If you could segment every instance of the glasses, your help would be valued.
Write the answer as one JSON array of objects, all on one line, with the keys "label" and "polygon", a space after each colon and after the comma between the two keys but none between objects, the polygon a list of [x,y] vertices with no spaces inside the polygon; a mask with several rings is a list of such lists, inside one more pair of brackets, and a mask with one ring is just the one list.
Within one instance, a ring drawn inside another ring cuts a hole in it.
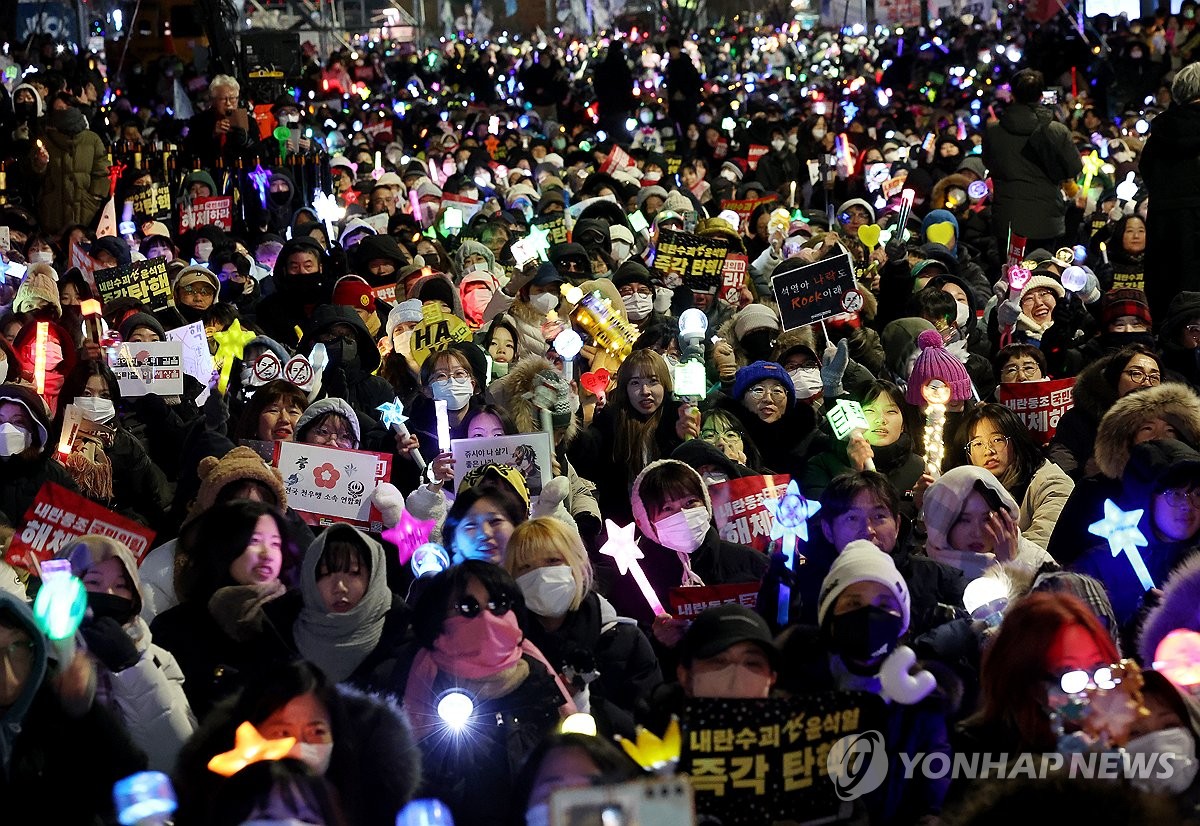
[{"label": "glasses", "polygon": [[190,284],[182,287],[182,292],[186,295],[208,297],[215,295],[214,291],[209,286],[198,284]]},{"label": "glasses", "polygon": [[1002,375],[1006,378],[1014,378],[1019,375],[1028,378],[1033,378],[1041,375],[1041,367],[1035,363],[1019,365],[1010,365],[1003,368]]},{"label": "glasses", "polygon": [[1121,372],[1126,376],[1134,383],[1140,385],[1158,386],[1161,382],[1161,373],[1148,373],[1139,368],[1131,368]]},{"label": "glasses", "polygon": [[715,444],[719,442],[734,443],[741,443],[743,438],[741,433],[735,430],[730,429],[721,431],[709,430],[701,430],[701,438],[708,443]]},{"label": "glasses", "polygon": [[1200,509],[1200,490],[1194,489],[1188,490],[1170,489],[1162,492],[1161,495],[1167,504],[1172,508],[1179,509],[1190,508],[1194,510]]},{"label": "glasses", "polygon": [[215,97],[212,99],[217,102],[223,102],[227,103],[236,104],[239,98],[238,95],[228,95]]},{"label": "glasses", "polygon": [[26,665],[32,661],[35,646],[33,642],[28,640],[24,641],[16,641],[0,648],[0,661],[6,661],[15,665]]},{"label": "glasses", "polygon": [[438,382],[452,380],[460,382],[470,379],[470,375],[465,369],[458,369],[449,373],[442,371],[434,373],[431,377],[432,382]]},{"label": "glasses", "polygon": [[563,259],[558,264],[558,268],[561,270],[574,271],[581,271],[583,268],[583,264],[576,260],[570,259]]},{"label": "glasses", "polygon": [[346,344],[353,344],[356,342],[356,338],[354,334],[349,335],[339,336],[331,334],[323,334],[318,336],[318,342],[325,344],[332,344],[340,341]]},{"label": "glasses", "polygon": [[1078,668],[1068,670],[1057,675],[1050,676],[1049,681],[1055,684],[1064,694],[1073,695],[1081,693],[1089,689],[1107,690],[1113,690],[1127,677],[1126,670],[1123,662],[1115,664],[1099,666],[1087,669]]},{"label": "glasses", "polygon": [[1191,337],[1200,337],[1200,324],[1189,324],[1184,327],[1184,332]]},{"label": "glasses", "polygon": [[781,386],[777,385],[771,386],[757,385],[750,388],[747,392],[754,400],[761,400],[768,395],[772,398],[787,399],[787,390]]},{"label": "glasses", "polygon": [[512,601],[506,594],[490,599],[485,605],[481,605],[475,597],[467,595],[452,607],[453,611],[469,619],[477,617],[485,608],[497,617],[502,616],[512,609]]},{"label": "glasses", "polygon": [[334,444],[339,447],[344,448],[354,448],[358,442],[352,434],[329,429],[324,426],[312,429],[311,435],[325,444]]},{"label": "glasses", "polygon": [[1006,436],[996,436],[986,439],[975,439],[969,442],[965,448],[966,452],[970,455],[979,455],[989,452],[996,453],[1005,448],[1010,438]]},{"label": "glasses", "polygon": [[1049,301],[1054,301],[1056,297],[1055,293],[1046,289],[1038,289],[1028,292],[1020,301],[1021,306],[1031,303],[1036,299],[1044,302]]}]

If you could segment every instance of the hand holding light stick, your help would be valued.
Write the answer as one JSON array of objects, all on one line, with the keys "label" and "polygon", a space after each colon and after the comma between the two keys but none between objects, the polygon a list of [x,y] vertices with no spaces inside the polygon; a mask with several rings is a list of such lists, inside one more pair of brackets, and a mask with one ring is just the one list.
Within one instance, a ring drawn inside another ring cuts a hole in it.
[{"label": "hand holding light stick", "polygon": [[45,390],[46,369],[49,322],[39,321],[36,328],[35,349],[35,369],[34,374],[36,391],[39,396],[44,394]]},{"label": "hand holding light stick", "polygon": [[[395,401],[378,406],[377,410],[383,414],[381,420],[385,426],[390,428],[404,439],[410,438],[411,434],[406,425],[407,417],[404,413],[404,408],[400,399],[396,396]],[[425,470],[425,462],[419,451],[415,449],[410,453],[420,469]]]},{"label": "hand holding light stick", "polygon": [[1109,498],[1104,501],[1104,518],[1088,526],[1089,532],[1108,541],[1113,558],[1125,554],[1145,592],[1157,587],[1140,553],[1137,549],[1148,545],[1148,541],[1138,526],[1145,509],[1139,509],[1125,512]]},{"label": "hand holding light stick", "polygon": [[83,317],[84,329],[87,340],[99,344],[102,337],[102,326],[101,322],[102,312],[101,302],[96,299],[84,299],[80,305],[80,310]]},{"label": "hand holding light stick", "polygon": [[613,558],[621,575],[631,574],[655,616],[667,614],[661,602],[641,567],[639,560],[645,556],[637,545],[633,535],[636,527],[633,523],[623,528],[619,526],[611,520],[605,519],[609,538],[599,552]]},{"label": "hand holding light stick", "polygon": [[[843,399],[837,402],[827,415],[828,420],[836,438],[841,442],[855,436],[865,439],[865,433],[869,425],[860,403]],[[865,464],[865,469],[871,471],[877,470],[872,458],[868,457]]]}]

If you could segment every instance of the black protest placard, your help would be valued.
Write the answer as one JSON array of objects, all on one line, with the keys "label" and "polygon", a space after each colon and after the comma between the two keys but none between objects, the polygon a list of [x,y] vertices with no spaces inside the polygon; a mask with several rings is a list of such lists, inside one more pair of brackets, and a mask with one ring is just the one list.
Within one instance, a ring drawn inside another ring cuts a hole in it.
[{"label": "black protest placard", "polygon": [[531,224],[545,230],[547,234],[547,240],[552,245],[567,243],[568,235],[564,214],[556,214],[540,217],[534,220]]},{"label": "black protest placard", "polygon": [[855,288],[854,266],[849,254],[842,254],[793,269],[772,278],[772,289],[778,303],[784,330],[795,329],[841,313],[855,312],[862,307],[862,298]]},{"label": "black protest placard", "polygon": [[152,183],[150,186],[132,195],[126,203],[131,205],[134,213],[145,218],[157,220],[170,217],[172,210],[172,201],[170,189],[166,184]]},{"label": "black protest placard", "polygon": [[681,277],[685,286],[697,292],[715,293],[722,282],[722,273],[727,255],[729,242],[725,239],[705,237],[681,231],[660,229],[653,263],[654,269],[665,277],[673,273]]},{"label": "black protest placard", "polygon": [[835,815],[846,805],[839,799],[828,766],[828,756],[837,740],[878,727],[882,703],[876,696],[860,692],[831,691],[781,700],[689,699],[683,715],[680,771],[689,775],[694,791],[698,815],[714,817],[725,826],[757,826],[779,822],[809,822]]},{"label": "black protest placard", "polygon": [[109,302],[118,297],[127,296],[136,299],[152,311],[158,311],[174,304],[165,258],[158,257],[145,261],[140,261],[121,266],[95,271],[94,276],[96,285],[105,303]]}]

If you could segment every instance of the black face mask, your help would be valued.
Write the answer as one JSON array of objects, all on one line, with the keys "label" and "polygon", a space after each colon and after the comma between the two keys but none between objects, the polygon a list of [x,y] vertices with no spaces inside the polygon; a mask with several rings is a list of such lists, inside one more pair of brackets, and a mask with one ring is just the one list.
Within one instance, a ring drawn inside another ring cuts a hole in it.
[{"label": "black face mask", "polygon": [[1157,345],[1153,335],[1148,332],[1106,332],[1101,334],[1101,341],[1105,348],[1116,350],[1135,345],[1142,345],[1151,349],[1155,349]]},{"label": "black face mask", "polygon": [[739,342],[751,361],[770,361],[775,345],[774,334],[772,330],[764,328],[752,331],[740,337]]},{"label": "black face mask", "polygon": [[888,654],[895,648],[901,633],[901,617],[876,606],[865,606],[849,612],[834,616],[830,626],[833,647],[842,658],[848,670],[864,676],[877,673],[878,666],[864,668],[851,661],[869,661],[881,654]]},{"label": "black face mask", "polygon": [[14,105],[15,114],[18,120],[23,122],[33,120],[36,116],[37,110],[36,103],[28,102],[21,102]]},{"label": "black face mask", "polygon": [[340,338],[332,342],[324,343],[329,359],[329,366],[334,367],[338,366],[349,367],[357,365],[358,359],[358,343],[356,339],[349,339]]},{"label": "black face mask", "polygon": [[118,622],[122,626],[133,620],[137,613],[134,600],[111,594],[88,592],[87,597],[88,606],[95,618],[109,617]]}]

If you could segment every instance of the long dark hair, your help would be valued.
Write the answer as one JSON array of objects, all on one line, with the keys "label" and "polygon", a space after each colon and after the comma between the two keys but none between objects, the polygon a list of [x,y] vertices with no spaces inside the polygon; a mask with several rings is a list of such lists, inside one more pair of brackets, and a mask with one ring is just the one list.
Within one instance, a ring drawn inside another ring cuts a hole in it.
[{"label": "long dark hair", "polygon": [[[117,378],[105,362],[85,359],[78,362],[66,378],[59,394],[60,402],[54,419],[55,429],[60,430],[66,405],[84,394],[88,381],[94,376],[98,376],[104,381],[109,392],[109,398],[118,410],[122,407],[122,399]],[[120,427],[120,420],[118,416],[110,425]]]},{"label": "long dark hair", "polygon": [[916,445],[922,430],[920,411],[915,407],[907,403],[904,391],[891,381],[878,379],[858,388],[856,393],[862,405],[872,404],[881,396],[886,394],[896,405],[901,412],[904,431]]},{"label": "long dark hair", "polygon": [[[999,481],[1011,493],[1015,490],[1023,490],[1029,483],[1033,475],[1045,460],[1031,433],[1015,412],[1003,405],[995,403],[982,403],[962,412],[961,418],[948,443],[943,470],[971,463],[966,448],[977,425],[984,421],[992,421],[1000,433],[1008,438],[1008,445],[1013,457],[1012,467]],[[1021,497],[1014,495],[1019,501]]]},{"label": "long dark hair", "polygon": [[515,613],[522,628],[526,628],[527,614],[523,595],[514,578],[503,568],[498,565],[480,560],[468,560],[433,575],[420,590],[413,607],[413,632],[417,640],[423,647],[431,649],[442,632],[449,607],[465,596],[470,579],[478,580],[492,600],[506,599]]},{"label": "long dark hair", "polygon": [[235,584],[229,573],[229,567],[247,548],[259,519],[266,515],[274,520],[281,536],[282,563],[279,578],[288,588],[295,585],[301,554],[288,525],[279,512],[265,503],[242,499],[215,505],[183,528],[177,546],[175,585],[181,602],[194,600],[206,601],[220,588]]}]

